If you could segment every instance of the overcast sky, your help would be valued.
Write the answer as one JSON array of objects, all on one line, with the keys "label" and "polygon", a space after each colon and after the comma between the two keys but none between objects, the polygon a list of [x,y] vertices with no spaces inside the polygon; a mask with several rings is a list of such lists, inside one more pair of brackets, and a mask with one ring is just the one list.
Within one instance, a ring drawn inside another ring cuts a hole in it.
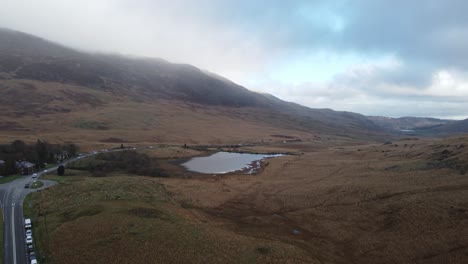
[{"label": "overcast sky", "polygon": [[163,58],[175,62],[188,63],[224,76],[252,90],[270,93],[288,101],[293,101],[310,107],[352,111],[368,115],[401,116],[428,116],[446,118],[468,118],[468,14],[468,1],[462,0],[348,0],[302,0],[95,0],[0,0],[0,26],[29,33],[80,49]]}]

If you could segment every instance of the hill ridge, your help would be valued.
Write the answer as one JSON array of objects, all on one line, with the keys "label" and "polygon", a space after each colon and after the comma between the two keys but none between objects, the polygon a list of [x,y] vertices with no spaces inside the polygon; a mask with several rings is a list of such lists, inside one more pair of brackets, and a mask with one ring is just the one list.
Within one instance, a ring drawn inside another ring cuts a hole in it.
[{"label": "hill ridge", "polygon": [[[245,112],[249,107],[251,115],[244,120],[252,124],[267,124],[265,126],[311,134],[321,133],[356,138],[366,138],[370,136],[376,138],[387,137],[382,129],[361,114],[327,109],[313,109],[294,103],[284,101],[276,97],[251,91],[244,87],[214,73],[208,73],[191,65],[172,63],[162,59],[133,57],[120,55],[82,52],[24,33],[2,29],[0,33],[0,78],[2,111],[9,117],[40,116],[54,114],[66,119],[71,118],[67,115],[84,111],[102,111],[107,107],[125,104],[141,107],[158,104],[162,102],[174,102],[174,105],[188,105],[192,104],[211,109],[226,107],[222,112]],[[8,119],[1,122],[10,124],[15,121]],[[27,122],[22,122],[22,126],[28,129]],[[112,118],[108,123],[119,122]]]}]

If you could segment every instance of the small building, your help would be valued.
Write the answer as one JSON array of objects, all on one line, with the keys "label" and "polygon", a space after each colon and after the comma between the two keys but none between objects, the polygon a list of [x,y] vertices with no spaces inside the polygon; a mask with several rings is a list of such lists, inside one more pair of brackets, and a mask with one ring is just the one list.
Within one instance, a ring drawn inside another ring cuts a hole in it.
[{"label": "small building", "polygon": [[33,173],[36,172],[36,165],[32,163],[25,161],[18,161],[20,162],[16,162],[16,167],[21,174],[24,175],[28,175]]}]

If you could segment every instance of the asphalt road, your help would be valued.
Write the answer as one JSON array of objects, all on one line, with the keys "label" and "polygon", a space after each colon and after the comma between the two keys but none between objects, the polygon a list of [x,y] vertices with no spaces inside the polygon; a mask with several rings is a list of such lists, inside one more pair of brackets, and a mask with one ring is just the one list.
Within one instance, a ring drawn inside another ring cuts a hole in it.
[{"label": "asphalt road", "polygon": [[[57,183],[53,181],[41,180],[44,184],[40,189],[33,189],[25,188],[26,183],[32,183],[33,181],[32,175],[28,175],[6,184],[0,184],[0,200],[3,213],[4,229],[4,250],[3,263],[8,264],[24,264],[28,263],[28,258],[25,237],[23,210],[23,201],[27,194],[38,190],[45,189]],[[68,160],[59,165],[65,166],[68,163],[83,158],[101,153],[110,152],[117,152],[130,149],[113,149],[111,150],[101,150],[79,156]],[[38,176],[38,181],[42,174],[52,171],[57,171],[58,166],[36,173]],[[129,148],[132,150],[138,150],[135,148]],[[145,147],[138,149],[144,149]]]},{"label": "asphalt road", "polygon": [[[24,188],[24,184],[32,182],[32,176],[26,176],[9,183],[0,185],[0,194],[3,212],[4,228],[4,263],[14,264],[27,263],[27,252],[26,248],[23,212],[23,200],[28,193],[36,191],[36,189],[28,189]],[[49,181],[43,181],[45,185],[39,189],[46,188],[56,183],[55,182]]]}]

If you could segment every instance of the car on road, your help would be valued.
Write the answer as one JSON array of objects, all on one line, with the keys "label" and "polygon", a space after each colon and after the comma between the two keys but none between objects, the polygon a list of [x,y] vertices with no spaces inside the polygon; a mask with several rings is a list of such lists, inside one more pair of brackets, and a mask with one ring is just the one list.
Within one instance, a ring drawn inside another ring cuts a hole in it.
[{"label": "car on road", "polygon": [[27,182],[24,187],[25,188],[29,188],[30,186],[29,182],[28,184]]},{"label": "car on road", "polygon": [[30,260],[36,259],[36,256],[34,251],[33,251],[29,253],[29,256]]},{"label": "car on road", "polygon": [[26,236],[32,236],[32,231],[33,230],[30,229],[26,230]]},{"label": "car on road", "polygon": [[37,173],[34,173],[32,176],[32,178],[37,178],[38,174],[37,176]]},{"label": "car on road", "polygon": [[45,171],[44,169],[44,173],[47,173],[48,172],[47,168]]},{"label": "car on road", "polygon": [[25,219],[24,224],[25,222],[25,227],[26,229],[30,229],[32,226],[31,219]]},{"label": "car on road", "polygon": [[37,260],[36,259],[32,259],[34,260],[31,260],[30,264],[37,264]]},{"label": "car on road", "polygon": [[27,235],[26,240],[27,245],[32,245],[33,241],[33,240],[32,236],[28,236]]},{"label": "car on road", "polygon": [[34,248],[32,244],[28,245],[27,248],[28,252],[30,252],[34,251]]}]

